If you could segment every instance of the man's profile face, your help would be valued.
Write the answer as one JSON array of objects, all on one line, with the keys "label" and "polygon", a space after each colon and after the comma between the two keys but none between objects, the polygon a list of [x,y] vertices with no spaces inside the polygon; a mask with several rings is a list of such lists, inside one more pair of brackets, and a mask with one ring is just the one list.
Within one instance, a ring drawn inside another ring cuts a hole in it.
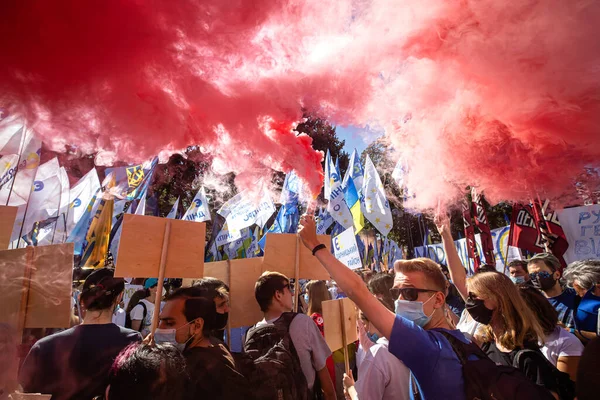
[{"label": "man's profile face", "polygon": [[510,266],[509,269],[511,277],[524,277],[526,281],[529,280],[529,275],[527,271],[520,265],[513,265],[515,266]]},{"label": "man's profile face", "polygon": [[176,341],[179,343],[185,343],[190,337],[189,327],[184,327],[188,322],[184,314],[185,299],[179,298],[167,301],[160,315],[158,328],[163,329],[176,329]]},{"label": "man's profile face", "polygon": [[224,295],[222,296],[217,296],[214,298],[214,302],[216,307],[216,312],[220,314],[224,314],[229,312],[230,310],[229,297]]}]

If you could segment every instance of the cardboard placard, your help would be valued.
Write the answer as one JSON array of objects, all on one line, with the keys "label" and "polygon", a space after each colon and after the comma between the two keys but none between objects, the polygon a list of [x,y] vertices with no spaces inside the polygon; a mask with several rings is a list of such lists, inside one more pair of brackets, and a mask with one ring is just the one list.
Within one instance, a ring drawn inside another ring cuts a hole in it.
[{"label": "cardboard placard", "polygon": [[205,276],[217,278],[228,284],[230,291],[230,307],[229,320],[230,328],[236,328],[253,325],[262,320],[264,316],[254,296],[254,291],[255,283],[262,273],[263,258],[249,258],[247,259],[238,259],[230,260],[229,263],[231,270],[229,275],[227,270],[228,266],[228,261],[213,262],[205,264]]},{"label": "cardboard placard", "polygon": [[[343,299],[331,300],[322,302],[322,308],[323,314],[325,339],[330,349],[335,351],[344,347],[343,342],[343,338],[341,326],[345,326],[346,344],[347,345],[358,340],[357,328],[356,324],[357,318],[357,310],[355,305],[349,298],[341,298]],[[342,318],[340,304],[342,304],[344,316],[344,320],[342,325]]]},{"label": "cardboard placard", "polygon": [[204,256],[206,227],[205,223],[177,220],[148,216],[125,214],[116,265],[115,276],[124,277],[130,276],[141,277],[158,277],[166,225],[167,223],[171,224],[166,261],[165,278],[201,278],[204,274]]},{"label": "cardboard placard", "polygon": [[18,207],[0,206],[0,250],[4,250],[8,249],[13,229],[17,214]]},{"label": "cardboard placard", "polygon": [[[291,279],[295,277],[297,234],[267,234],[264,256],[263,271],[274,271],[282,273]],[[329,274],[316,258],[312,254],[311,250],[307,249],[300,241],[299,268],[299,279],[327,280],[331,279]],[[318,235],[319,242],[325,244],[329,252],[330,251],[331,241],[330,235]]]},{"label": "cardboard placard", "polygon": [[[0,272],[3,278],[0,282],[0,322],[5,322],[16,327],[33,328],[68,328],[70,324],[73,258],[74,245],[69,243],[57,245],[29,247],[21,249],[0,251]],[[20,321],[23,317],[21,310],[25,312],[24,326]],[[26,274],[30,274],[27,280]]]},{"label": "cardboard placard", "polygon": [[27,393],[12,393],[11,396],[13,400],[50,400],[52,396],[52,395],[39,394]]}]

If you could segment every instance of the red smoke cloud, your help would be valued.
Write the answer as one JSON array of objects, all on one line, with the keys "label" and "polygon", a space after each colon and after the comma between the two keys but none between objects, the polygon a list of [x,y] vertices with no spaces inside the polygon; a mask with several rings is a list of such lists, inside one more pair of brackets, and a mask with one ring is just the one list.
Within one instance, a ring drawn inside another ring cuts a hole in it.
[{"label": "red smoke cloud", "polygon": [[320,155],[310,148],[308,137],[296,137],[291,129],[303,107],[323,113],[335,123],[381,125],[400,155],[407,157],[411,168],[407,181],[416,197],[413,206],[424,208],[454,201],[461,186],[476,185],[493,201],[501,199],[524,200],[537,194],[565,200],[574,192],[574,178],[600,157],[600,47],[596,43],[599,31],[600,5],[596,1],[520,0],[505,3],[497,0],[373,1],[205,1],[183,0],[172,2],[123,0],[42,2],[31,0],[6,0],[0,3],[0,102],[12,112],[23,112],[47,142],[59,147],[68,142],[88,151],[102,150],[101,160],[135,160],[197,144],[214,154],[216,170],[238,172],[238,185],[248,187],[270,167],[284,171],[295,168],[315,193],[322,181]]}]

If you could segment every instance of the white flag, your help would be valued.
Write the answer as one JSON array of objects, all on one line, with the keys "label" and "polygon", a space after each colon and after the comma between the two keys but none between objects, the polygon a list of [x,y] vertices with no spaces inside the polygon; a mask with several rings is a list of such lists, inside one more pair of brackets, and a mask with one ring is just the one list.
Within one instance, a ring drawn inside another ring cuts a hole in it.
[{"label": "white flag", "polygon": [[211,219],[209,206],[206,197],[205,191],[202,186],[194,198],[190,206],[184,215],[181,219],[189,221],[201,222],[206,221]]},{"label": "white flag", "polygon": [[343,187],[346,187],[349,177],[351,177],[354,183],[356,189],[359,195],[361,194],[364,177],[364,172],[356,149],[354,149],[349,162],[348,168],[344,177],[343,183]]},{"label": "white flag", "polygon": [[145,191],[140,195],[141,197],[141,199],[140,199],[136,208],[135,215],[145,215],[146,203],[146,198],[147,192]]},{"label": "white flag", "polygon": [[178,197],[171,210],[167,216],[166,218],[171,219],[176,219],[179,203],[180,198]]},{"label": "white flag", "polygon": [[[57,244],[64,243],[67,237],[67,221],[70,208],[70,187],[69,178],[65,168],[60,166],[59,177],[61,188],[59,206],[58,219],[55,224],[52,224],[53,229],[53,233],[49,244]],[[38,241],[38,245],[45,244]]]},{"label": "white flag", "polygon": [[329,182],[331,191],[328,204],[327,205],[327,210],[333,218],[336,221],[346,229],[354,226],[354,224],[352,215],[346,202],[342,182],[338,171],[330,158],[330,163],[329,172],[330,178]]},{"label": "white flag", "polygon": [[225,223],[222,228],[217,235],[215,242],[217,246],[222,246],[229,243],[233,242],[241,238],[241,230],[234,230],[230,231],[228,227],[227,223]]},{"label": "white flag", "polygon": [[263,190],[263,196],[260,202],[256,203],[251,199],[245,196],[245,192],[242,192],[230,199],[222,206],[218,213],[226,219],[229,229],[233,231],[245,228],[255,224],[262,228],[267,221],[276,210],[275,206],[269,194]]},{"label": "white flag", "polygon": [[[94,167],[80,179],[69,191],[69,199],[70,207],[67,220],[67,234],[69,235],[84,214],[88,206],[94,195],[100,190],[100,181],[96,170]],[[115,201],[115,209],[116,211],[118,201]],[[115,222],[113,219],[113,225]],[[123,206],[125,202],[123,201]],[[120,212],[122,212],[122,207]]]},{"label": "white flag", "polygon": [[390,209],[380,177],[374,165],[367,154],[365,164],[365,174],[364,178],[362,199],[363,212],[365,216],[376,228],[379,232],[385,236],[389,233],[393,225],[393,221]]},{"label": "white flag", "polygon": [[61,186],[60,167],[56,157],[41,165],[37,170],[28,204],[22,231],[22,236],[28,233],[32,230],[34,223],[58,216],[60,205]]},{"label": "white flag", "polygon": [[329,199],[331,191],[330,178],[330,172],[331,158],[329,150],[327,150],[324,166],[324,197],[325,199]]},{"label": "white flag", "polygon": [[353,228],[349,228],[333,238],[332,243],[335,256],[337,259],[351,269],[361,268],[362,264]]},{"label": "white flag", "polygon": [[19,154],[21,150],[23,128],[23,121],[18,118],[6,118],[0,121],[0,155],[15,154]]}]

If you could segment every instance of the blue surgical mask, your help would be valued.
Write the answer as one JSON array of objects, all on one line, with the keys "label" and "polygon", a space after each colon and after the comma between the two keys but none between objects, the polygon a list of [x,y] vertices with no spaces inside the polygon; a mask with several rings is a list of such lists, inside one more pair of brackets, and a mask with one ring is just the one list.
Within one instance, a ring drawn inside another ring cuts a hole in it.
[{"label": "blue surgical mask", "polygon": [[426,302],[413,301],[409,301],[397,299],[395,302],[395,312],[396,314],[413,322],[418,326],[423,327],[428,324],[432,317],[433,313],[429,316],[425,315],[423,308],[424,304],[430,301],[435,296],[431,296]]},{"label": "blue surgical mask", "polygon": [[183,352],[190,341],[196,334],[191,335],[184,343],[180,343],[176,341],[176,333],[178,329],[181,329],[195,321],[191,321],[177,329],[156,329],[154,335],[154,340],[157,344],[164,343],[169,343],[176,347],[179,351]]},{"label": "blue surgical mask", "polygon": [[367,332],[367,335],[370,340],[375,343],[377,343],[378,339],[379,339],[379,335],[377,333],[373,333]]},{"label": "blue surgical mask", "polygon": [[511,276],[510,278],[514,284],[520,284],[525,282],[525,280],[524,276],[514,276],[516,277]]}]

